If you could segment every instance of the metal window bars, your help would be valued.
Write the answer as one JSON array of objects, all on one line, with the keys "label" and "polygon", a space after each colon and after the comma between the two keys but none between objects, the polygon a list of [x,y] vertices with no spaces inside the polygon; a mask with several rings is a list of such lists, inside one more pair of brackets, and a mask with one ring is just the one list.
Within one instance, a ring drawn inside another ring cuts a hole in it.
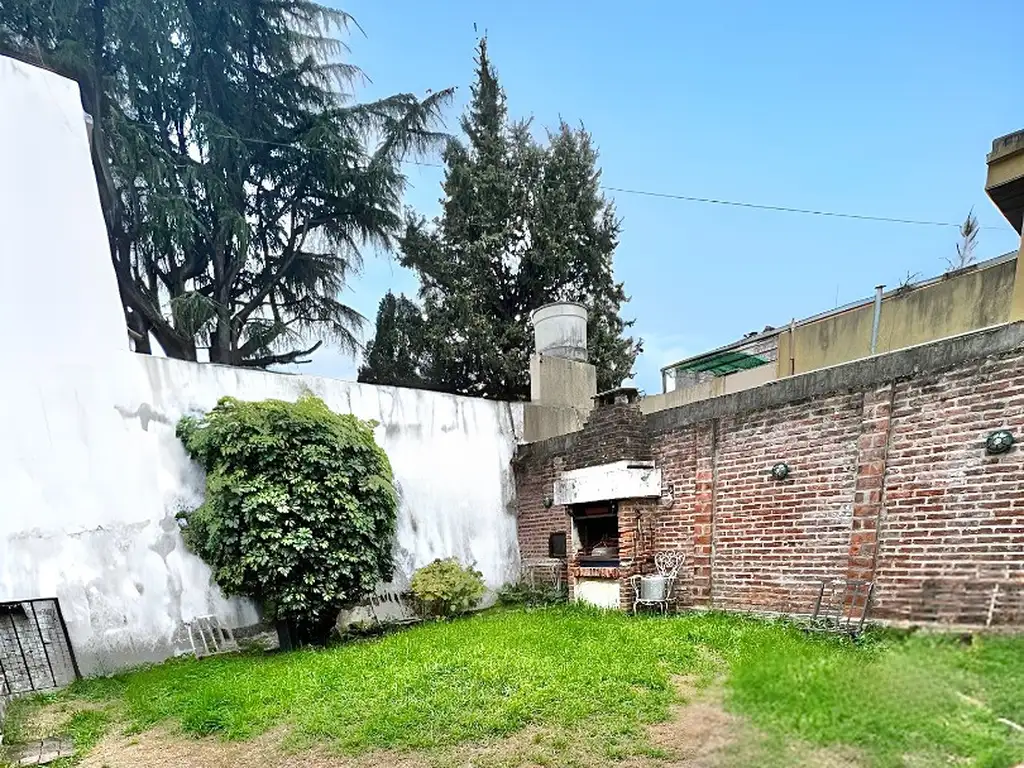
[{"label": "metal window bars", "polygon": [[35,598],[26,600],[0,602],[0,696],[11,696],[23,693],[51,690],[65,686],[81,676],[59,601],[55,598]]}]

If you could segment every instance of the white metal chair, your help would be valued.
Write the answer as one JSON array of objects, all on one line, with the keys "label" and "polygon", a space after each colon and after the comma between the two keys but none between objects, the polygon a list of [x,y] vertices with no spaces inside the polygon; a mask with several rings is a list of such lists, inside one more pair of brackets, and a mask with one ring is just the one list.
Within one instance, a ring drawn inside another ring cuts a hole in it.
[{"label": "white metal chair", "polygon": [[663,551],[655,554],[654,559],[656,574],[650,575],[633,574],[629,579],[634,592],[633,614],[636,614],[640,606],[645,605],[659,607],[663,614],[667,612],[679,570],[685,562],[685,553],[678,551]]}]

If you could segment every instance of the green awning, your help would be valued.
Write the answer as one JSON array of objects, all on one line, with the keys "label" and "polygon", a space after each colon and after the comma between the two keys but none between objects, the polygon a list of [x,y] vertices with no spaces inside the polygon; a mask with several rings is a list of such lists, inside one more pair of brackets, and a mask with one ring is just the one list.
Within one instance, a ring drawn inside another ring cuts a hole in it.
[{"label": "green awning", "polygon": [[739,351],[726,351],[685,362],[673,367],[673,371],[704,372],[709,372],[717,376],[721,376],[738,371],[758,367],[770,362],[759,356]]}]

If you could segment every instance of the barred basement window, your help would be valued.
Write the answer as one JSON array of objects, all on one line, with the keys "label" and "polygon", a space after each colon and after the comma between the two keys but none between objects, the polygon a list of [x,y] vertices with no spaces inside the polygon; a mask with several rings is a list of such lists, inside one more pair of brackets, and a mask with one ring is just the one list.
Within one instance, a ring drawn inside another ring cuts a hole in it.
[{"label": "barred basement window", "polygon": [[79,677],[79,672],[59,602],[52,598],[35,599],[0,602],[0,697],[63,687]]}]

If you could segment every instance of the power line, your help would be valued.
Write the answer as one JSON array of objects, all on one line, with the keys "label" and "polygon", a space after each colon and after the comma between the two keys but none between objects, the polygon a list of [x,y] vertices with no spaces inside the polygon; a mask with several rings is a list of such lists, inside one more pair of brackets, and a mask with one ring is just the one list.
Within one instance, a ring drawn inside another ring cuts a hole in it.
[{"label": "power line", "polygon": [[[924,226],[961,227],[958,223],[910,219],[801,208],[692,196],[631,189],[608,186],[601,187],[608,191],[692,202],[771,211],[881,222]],[[984,227],[984,229],[1000,229],[997,227]]]},{"label": "power line", "polygon": [[[612,192],[680,201],[760,210],[866,221],[922,226],[961,227],[960,223],[912,219],[802,208],[749,202],[634,189],[605,185],[601,185],[601,189]],[[282,143],[251,138],[213,134],[215,138],[230,139],[290,148],[295,148],[295,144]],[[412,160],[401,160],[403,164],[442,169],[444,164]],[[986,226],[979,229],[992,230],[1001,230],[996,226]],[[318,148],[305,148],[324,151]]]},{"label": "power line", "polygon": [[[923,226],[960,227],[960,223],[910,219],[800,208],[794,207],[753,203],[749,202],[641,190],[605,185],[600,185],[603,190],[611,192],[699,203],[781,212],[880,222]],[[407,160],[402,163],[435,168],[445,168],[441,164]],[[1002,229],[1001,227],[988,226],[980,228],[991,230]]]}]

